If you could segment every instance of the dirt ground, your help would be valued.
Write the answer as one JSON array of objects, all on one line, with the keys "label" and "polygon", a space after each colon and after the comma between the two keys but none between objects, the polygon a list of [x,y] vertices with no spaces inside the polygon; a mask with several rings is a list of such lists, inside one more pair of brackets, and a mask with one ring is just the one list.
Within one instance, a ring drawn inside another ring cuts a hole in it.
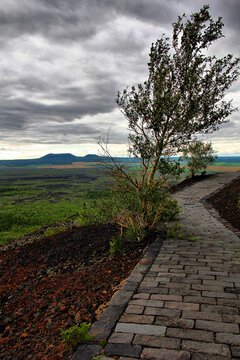
[{"label": "dirt ground", "polygon": [[240,167],[238,166],[209,166],[208,168],[207,166],[207,170],[213,170],[221,172],[235,172],[240,171]]},{"label": "dirt ground", "polygon": [[221,217],[228,221],[234,228],[240,230],[240,203],[239,205],[240,197],[240,179],[237,179],[222,190],[209,199],[208,203],[217,210]]}]

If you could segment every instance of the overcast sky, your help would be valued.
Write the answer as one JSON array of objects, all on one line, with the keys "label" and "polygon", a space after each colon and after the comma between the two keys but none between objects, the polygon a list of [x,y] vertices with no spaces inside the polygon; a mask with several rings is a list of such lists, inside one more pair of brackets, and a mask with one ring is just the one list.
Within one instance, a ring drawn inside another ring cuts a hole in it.
[{"label": "overcast sky", "polygon": [[[99,148],[97,144],[99,137],[105,135],[110,127],[110,139],[113,155],[125,155],[128,133],[127,122],[115,104],[116,92],[136,83],[143,82],[147,77],[147,68],[148,56],[151,44],[164,34],[171,35],[172,23],[184,12],[188,15],[199,10],[203,4],[210,4],[210,12],[214,19],[222,15],[225,26],[223,30],[225,38],[218,40],[211,51],[219,57],[232,53],[239,57],[240,11],[240,0],[80,0],[0,0],[0,78],[1,82],[0,93],[0,159],[21,158],[34,158],[50,152],[70,152],[76,155],[84,155],[88,153],[97,153]],[[230,124],[225,126],[210,138],[217,151],[225,154],[240,153],[240,112],[235,112],[231,117]],[[240,107],[240,82],[238,81],[227,95],[228,99],[233,99],[233,105]]]}]

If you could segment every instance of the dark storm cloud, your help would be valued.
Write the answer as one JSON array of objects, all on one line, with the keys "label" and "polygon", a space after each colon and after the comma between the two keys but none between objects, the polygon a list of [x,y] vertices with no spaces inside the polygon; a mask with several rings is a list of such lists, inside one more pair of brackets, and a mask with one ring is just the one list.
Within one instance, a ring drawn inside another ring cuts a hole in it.
[{"label": "dark storm cloud", "polygon": [[96,4],[95,1],[75,1],[71,0],[65,1],[52,1],[32,0],[20,2],[16,0],[11,7],[7,5],[5,9],[1,8],[0,19],[0,28],[1,36],[17,37],[21,34],[29,34],[33,35],[37,33],[60,41],[67,40],[72,41],[73,38],[80,39],[86,39],[94,35],[97,31],[97,29],[105,23],[109,14],[109,11],[105,12],[105,8]]},{"label": "dark storm cloud", "polygon": [[[97,141],[99,137],[107,132],[108,127],[112,125],[112,135],[111,142],[119,143],[127,141],[127,129],[124,131],[120,117],[109,118],[99,120],[95,117],[111,114],[116,107],[114,100],[118,90],[142,80],[148,60],[146,50],[155,39],[155,34],[160,38],[163,32],[171,32],[171,24],[184,12],[189,13],[198,11],[205,1],[199,0],[119,0],[1,0],[0,5],[0,127],[2,140],[13,138],[22,142],[35,142],[52,144]],[[238,32],[239,28],[240,0],[210,0],[210,11],[214,19],[222,15],[226,33],[231,36],[222,42],[225,53],[239,50]],[[235,85],[233,95],[236,99],[239,85]],[[230,127],[227,134],[231,134]],[[90,123],[81,123],[82,120]],[[235,133],[236,128],[232,128]]]}]

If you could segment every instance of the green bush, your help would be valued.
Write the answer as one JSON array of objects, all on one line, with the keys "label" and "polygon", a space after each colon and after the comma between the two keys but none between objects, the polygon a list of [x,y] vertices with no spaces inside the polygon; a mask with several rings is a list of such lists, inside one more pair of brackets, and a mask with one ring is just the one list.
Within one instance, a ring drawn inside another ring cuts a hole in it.
[{"label": "green bush", "polygon": [[110,257],[113,257],[122,252],[124,248],[123,237],[121,235],[117,235],[119,236],[114,237],[112,241],[110,241],[110,249],[109,254],[110,252]]},{"label": "green bush", "polygon": [[66,227],[64,225],[60,225],[58,226],[52,226],[48,227],[44,233],[44,234],[46,237],[51,236],[57,234],[66,230]]},{"label": "green bush", "polygon": [[79,325],[76,325],[66,330],[60,329],[61,334],[62,338],[62,343],[65,348],[69,351],[71,352],[77,349],[78,345],[82,343],[87,340],[93,339],[93,335],[88,334],[89,329],[91,325],[84,322]]}]

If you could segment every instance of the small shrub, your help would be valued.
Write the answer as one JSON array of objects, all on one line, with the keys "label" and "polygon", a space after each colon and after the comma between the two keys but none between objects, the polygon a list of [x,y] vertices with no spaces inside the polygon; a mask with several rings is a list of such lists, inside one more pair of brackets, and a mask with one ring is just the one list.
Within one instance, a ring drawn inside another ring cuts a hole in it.
[{"label": "small shrub", "polygon": [[69,351],[71,352],[77,349],[78,345],[82,343],[87,340],[93,339],[93,336],[88,333],[89,329],[91,325],[84,322],[79,325],[76,325],[66,330],[60,329],[61,334],[62,338],[62,343],[65,348]]},{"label": "small shrub", "polygon": [[59,225],[61,226],[52,226],[48,227],[44,233],[45,237],[51,236],[57,234],[66,230],[65,226],[63,225]]},{"label": "small shrub", "polygon": [[110,257],[113,257],[122,252],[124,248],[124,245],[122,235],[117,235],[119,236],[114,237],[112,241],[110,241],[110,247],[109,254],[110,252]]},{"label": "small shrub", "polygon": [[194,141],[190,143],[189,143],[187,147],[183,148],[183,158],[187,160],[187,164],[191,175],[191,177],[195,176],[200,170],[202,175],[205,175],[207,166],[214,163],[217,157],[213,155],[215,151],[213,149],[211,143],[205,143],[198,141]]},{"label": "small shrub", "polygon": [[142,224],[135,224],[133,223],[131,227],[127,228],[125,235],[128,241],[132,242],[137,241],[141,241],[145,235],[146,233],[146,232],[142,226],[140,225]]},{"label": "small shrub", "polygon": [[175,222],[172,228],[167,229],[167,238],[173,239],[174,238],[183,239],[184,236],[181,231],[182,230],[182,226],[177,222]]},{"label": "small shrub", "polygon": [[187,239],[188,241],[193,242],[197,241],[197,240],[200,238],[193,235],[195,234],[188,234]]}]

